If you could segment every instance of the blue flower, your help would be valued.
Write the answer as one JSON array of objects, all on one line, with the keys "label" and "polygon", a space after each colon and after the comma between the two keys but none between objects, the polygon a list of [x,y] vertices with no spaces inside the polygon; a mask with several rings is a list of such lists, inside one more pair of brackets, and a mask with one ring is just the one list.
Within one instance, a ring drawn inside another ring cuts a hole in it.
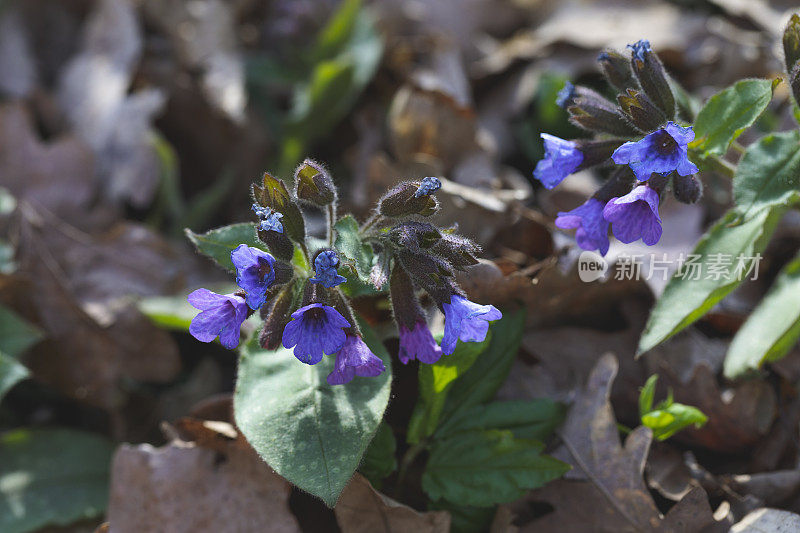
[{"label": "blue flower", "polygon": [[315,270],[315,276],[308,280],[313,283],[320,283],[327,288],[332,288],[348,280],[345,277],[338,274],[337,270],[339,263],[338,256],[335,251],[327,250],[318,254],[314,260]]},{"label": "blue flower", "polygon": [[449,303],[442,304],[445,316],[445,323],[444,334],[441,345],[444,354],[449,355],[454,352],[458,340],[465,342],[480,342],[484,340],[488,331],[488,322],[500,319],[502,315],[500,311],[493,306],[476,304],[457,294],[453,294]]},{"label": "blue flower", "polygon": [[575,94],[575,87],[570,81],[566,81],[562,89],[558,93],[556,99],[556,103],[559,107],[563,108],[567,107],[570,102],[573,98]]},{"label": "blue flower", "polygon": [[603,214],[605,203],[595,198],[591,198],[582,205],[568,212],[559,212],[555,222],[556,226],[563,229],[572,229],[577,228],[575,235],[576,241],[579,247],[585,250],[599,250],[602,256],[608,252],[609,244],[608,232],[609,222],[604,219]]},{"label": "blue flower", "polygon": [[438,178],[434,177],[426,177],[421,180],[420,185],[417,190],[414,194],[414,197],[417,198],[424,196],[428,196],[441,188],[441,182]]},{"label": "blue flower", "polygon": [[231,259],[236,269],[236,282],[245,291],[247,303],[254,310],[259,308],[266,302],[268,289],[275,282],[275,273],[274,269],[275,261],[274,257],[265,251],[241,243],[236,249],[231,252]]},{"label": "blue flower", "polygon": [[346,335],[343,329],[352,326],[335,308],[318,303],[314,303],[301,308],[290,315],[294,319],[286,325],[283,332],[282,341],[283,346],[287,349],[294,347],[293,353],[297,359],[304,363],[311,365],[317,364],[325,354],[331,355],[339,351],[345,343]]},{"label": "blue flower", "polygon": [[254,203],[252,209],[260,219],[258,229],[265,231],[274,231],[282,234],[284,230],[281,221],[283,214],[268,208],[266,208]]},{"label": "blue flower", "polygon": [[538,162],[534,172],[534,177],[541,182],[548,189],[554,188],[569,175],[576,171],[583,161],[584,157],[575,142],[565,140],[544,133],[540,135],[544,141],[545,155],[543,159]]},{"label": "blue flower", "polygon": [[637,142],[627,142],[618,148],[612,155],[613,161],[618,164],[628,164],[640,182],[648,179],[652,173],[658,173],[664,175],[674,171],[683,176],[690,175],[698,172],[698,168],[688,158],[688,144],[696,137],[691,127],[682,127],[670,121],[664,128],[652,132]]},{"label": "blue flower", "polygon": [[632,57],[638,61],[643,62],[645,61],[645,54],[652,52],[651,46],[649,40],[640,40],[635,43],[627,45],[627,49],[628,48],[632,50]]},{"label": "blue flower", "polygon": [[240,337],[240,329],[241,325],[248,315],[248,309],[244,299],[234,294],[220,295],[206,289],[201,288],[188,295],[187,299],[190,304],[201,311],[192,320],[189,330],[191,335],[201,342],[210,342],[219,336],[221,344],[226,348],[233,349],[238,345]]},{"label": "blue flower", "polygon": [[661,220],[658,212],[659,194],[653,189],[646,185],[639,185],[626,195],[621,197],[613,198],[607,203],[603,211],[604,218],[611,223],[614,236],[623,243],[631,243],[641,238],[646,245],[651,246],[658,242],[662,233]]},{"label": "blue flower", "polygon": [[386,370],[381,359],[372,352],[360,336],[352,335],[347,335],[345,342],[341,349],[337,354],[334,369],[327,377],[327,382],[331,385],[340,385],[350,382],[355,376],[368,377],[376,377]]},{"label": "blue flower", "polygon": [[399,325],[399,358],[404,365],[410,361],[416,359],[423,363],[430,364],[436,363],[440,358],[442,354],[442,350],[435,341],[427,325],[422,320],[415,323],[413,330],[408,330],[404,324]]}]

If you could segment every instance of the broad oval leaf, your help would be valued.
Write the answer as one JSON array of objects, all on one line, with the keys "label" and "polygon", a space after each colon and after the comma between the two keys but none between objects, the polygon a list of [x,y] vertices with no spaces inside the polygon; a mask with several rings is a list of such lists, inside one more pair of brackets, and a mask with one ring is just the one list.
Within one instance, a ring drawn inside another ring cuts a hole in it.
[{"label": "broad oval leaf", "polygon": [[388,402],[391,382],[391,363],[388,353],[371,329],[362,325],[365,343],[383,360],[387,370],[380,376],[372,378],[357,377],[347,385],[327,385],[326,377],[333,370],[334,356],[326,356],[318,365],[310,366],[297,361],[290,350],[265,351],[259,346],[256,335],[242,348],[234,400],[234,412],[237,425],[258,454],[279,474],[302,489],[318,497],[332,507],[359,464],[380,423]]},{"label": "broad oval leaf", "polygon": [[695,140],[691,143],[690,147],[701,152],[704,156],[725,154],[730,144],[747,128],[751,126],[766,108],[772,98],[772,92],[778,80],[749,79],[740,81],[712,96],[700,111],[694,124]]},{"label": "broad oval leaf", "polygon": [[0,530],[4,533],[20,533],[38,530],[47,525],[68,525],[79,520],[101,516],[106,509],[108,497],[108,478],[113,446],[109,441],[97,435],[72,430],[52,429],[25,430],[21,429],[6,433],[0,437]]},{"label": "broad oval leaf", "polygon": [[368,284],[371,269],[374,261],[374,255],[371,246],[363,242],[359,234],[359,226],[356,220],[351,215],[347,215],[335,223],[336,237],[335,246],[342,255],[352,262],[361,281]]},{"label": "broad oval leaf", "polygon": [[544,398],[531,400],[499,401],[472,407],[461,412],[443,423],[436,433],[438,439],[462,431],[499,429],[511,431],[516,438],[542,440],[548,438],[556,428],[563,422],[566,412],[565,405]]},{"label": "broad oval leaf", "polygon": [[243,244],[268,251],[265,245],[258,240],[255,231],[255,225],[251,223],[239,223],[214,229],[202,234],[195,233],[188,229],[185,230],[186,235],[202,254],[214,259],[221,267],[233,272],[234,268],[229,255],[238,245]]},{"label": "broad oval leaf", "polygon": [[777,205],[787,205],[796,201],[800,195],[800,130],[767,135],[749,147],[739,163],[733,182],[734,201],[738,209],[746,218],[751,212]]},{"label": "broad oval leaf", "polygon": [[800,272],[800,255],[787,265],[781,272],[766,295],[737,333],[730,345],[724,364],[724,375],[730,379],[740,377],[749,372],[758,369],[764,362],[777,360],[785,356],[800,338]]},{"label": "broad oval leaf", "polygon": [[444,499],[462,505],[485,506],[512,501],[522,496],[529,490],[540,487],[546,483],[561,476],[571,469],[570,465],[541,453],[543,445],[537,441],[524,439],[515,439],[510,431],[493,430],[458,433],[449,438],[435,441],[422,480],[422,488],[432,500]]}]

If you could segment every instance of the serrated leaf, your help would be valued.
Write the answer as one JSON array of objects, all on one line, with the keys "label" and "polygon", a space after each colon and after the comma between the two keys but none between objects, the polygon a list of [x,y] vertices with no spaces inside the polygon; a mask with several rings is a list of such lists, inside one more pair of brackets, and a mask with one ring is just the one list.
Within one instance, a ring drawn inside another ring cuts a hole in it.
[{"label": "serrated leaf", "polygon": [[732,142],[747,128],[751,126],[766,108],[772,97],[772,91],[779,80],[750,79],[740,81],[712,96],[700,111],[694,124],[695,139],[689,146],[707,156],[712,155],[723,156]]},{"label": "serrated leaf", "polygon": [[[784,211],[780,206],[758,211],[745,220],[735,208],[722,217],[699,241],[693,252],[700,256],[699,264],[704,265],[698,280],[687,271],[683,276],[684,269],[679,269],[669,282],[650,314],[647,324],[639,342],[638,354],[644,353],[695,322],[737,287],[746,277],[745,273],[755,266],[755,256],[763,251]],[[743,260],[741,269],[742,275],[722,276],[709,276],[707,264],[718,254],[729,255],[735,266],[740,253]]]},{"label": "serrated leaf", "polygon": [[332,507],[360,462],[380,423],[388,402],[391,382],[391,363],[388,353],[371,329],[362,323],[363,337],[373,352],[383,360],[387,370],[377,378],[357,378],[345,385],[329,386],[325,379],[333,369],[334,357],[327,356],[315,366],[304,365],[294,357],[291,350],[281,349],[272,352],[261,349],[255,337],[241,349],[239,371],[234,397],[234,412],[237,425],[254,449],[276,472],[302,489],[322,499],[327,505]]},{"label": "serrated leaf", "polygon": [[383,479],[392,473],[397,468],[396,451],[396,440],[390,427],[384,422],[379,426],[377,431],[365,454],[359,470],[370,482],[375,488],[380,488]]},{"label": "serrated leaf", "polygon": [[736,334],[729,347],[724,363],[724,373],[727,378],[734,379],[759,368],[764,362],[778,360],[785,356],[800,338],[800,255],[783,268],[766,295]]},{"label": "serrated leaf", "polygon": [[108,477],[113,445],[101,436],[71,430],[51,429],[26,430],[22,429],[5,433],[0,438],[0,530],[4,533],[23,533],[37,530],[48,525],[66,526],[82,519],[95,518],[103,515],[108,500]]},{"label": "serrated leaf", "polygon": [[733,182],[734,200],[738,210],[745,218],[751,212],[778,205],[788,205],[797,201],[800,196],[800,131],[792,131],[767,135],[749,147],[739,163]]},{"label": "serrated leaf", "polygon": [[463,505],[480,507],[512,501],[522,496],[529,490],[540,487],[546,483],[561,476],[570,469],[569,465],[541,453],[543,445],[537,441],[524,439],[515,439],[510,431],[476,431],[459,433],[449,438],[435,441],[422,478],[422,488],[432,500],[443,499]]},{"label": "serrated leaf", "polygon": [[413,444],[431,435],[435,432],[450,389],[457,378],[465,373],[473,364],[478,357],[488,348],[492,334],[491,329],[482,343],[466,342],[459,341],[453,354],[442,356],[439,361],[431,365],[419,364],[419,397],[410,420],[407,433],[407,441]]},{"label": "serrated leaf", "polygon": [[348,260],[352,262],[356,269],[358,276],[364,283],[368,283],[370,273],[374,260],[374,256],[372,248],[367,244],[363,243],[359,234],[359,226],[356,220],[351,215],[347,215],[339,220],[334,226],[337,234],[335,244],[336,249]]},{"label": "serrated leaf", "polygon": [[230,258],[230,254],[238,245],[243,244],[268,251],[265,245],[258,240],[255,230],[255,225],[251,223],[238,223],[211,230],[205,233],[199,234],[193,232],[187,228],[186,235],[201,253],[213,259],[221,266],[230,271],[235,270]]},{"label": "serrated leaf", "polygon": [[0,351],[0,400],[1,402],[6,393],[18,383],[27,378],[30,374],[27,368],[15,359]]},{"label": "serrated leaf", "polygon": [[566,410],[564,405],[548,399],[526,400],[494,402],[484,405],[475,406],[465,410],[443,423],[436,433],[437,439],[459,432],[474,430],[488,430],[495,429],[512,431],[514,438],[543,440],[550,436],[557,426],[563,421]]}]

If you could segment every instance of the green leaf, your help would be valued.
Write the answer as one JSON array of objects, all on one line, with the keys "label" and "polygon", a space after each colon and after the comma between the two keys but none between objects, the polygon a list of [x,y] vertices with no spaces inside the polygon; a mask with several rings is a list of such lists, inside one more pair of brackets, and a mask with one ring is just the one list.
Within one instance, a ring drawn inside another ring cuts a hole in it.
[{"label": "green leaf", "polygon": [[4,533],[23,533],[37,530],[48,525],[66,526],[80,520],[102,516],[107,504],[109,467],[114,446],[101,436],[70,430],[49,429],[29,430],[22,429],[3,434],[0,438],[0,530]]},{"label": "green leaf", "polygon": [[444,422],[436,433],[436,437],[439,438],[463,431],[500,429],[505,430],[511,430],[515,438],[543,440],[550,436],[555,429],[563,421],[565,414],[565,407],[561,404],[548,399],[493,402],[485,405],[475,406],[462,411],[457,415]]},{"label": "green leaf", "polygon": [[230,271],[235,270],[230,258],[231,253],[240,243],[267,251],[266,246],[257,239],[254,223],[238,223],[214,229],[202,234],[197,234],[186,228],[186,235],[201,253],[213,259],[221,266]]},{"label": "green leaf", "polygon": [[449,438],[435,441],[422,479],[422,488],[432,500],[444,499],[462,505],[482,507],[512,501],[522,496],[529,490],[540,487],[546,483],[561,476],[570,469],[569,465],[541,453],[543,445],[537,441],[522,439],[515,439],[510,431],[493,430],[458,433]]},{"label": "green leaf", "polygon": [[714,155],[720,156],[725,154],[729,146],[744,130],[752,125],[771,101],[773,89],[779,80],[749,79],[740,81],[711,97],[698,114],[694,125],[695,139],[689,146],[707,156]]},{"label": "green leaf", "polygon": [[373,251],[370,245],[363,243],[359,234],[359,227],[357,221],[351,215],[347,215],[339,220],[334,226],[337,234],[335,244],[336,249],[346,258],[352,262],[355,267],[360,279],[366,283],[369,281],[369,275],[374,259]]},{"label": "green leaf", "polygon": [[800,131],[793,131],[767,135],[749,147],[739,163],[733,182],[734,201],[739,212],[746,217],[752,212],[778,205],[784,206],[796,202],[800,196]]},{"label": "green leaf", "polygon": [[383,479],[395,471],[397,467],[396,452],[396,441],[391,429],[384,421],[379,427],[365,454],[359,470],[370,482],[376,489],[380,488]]},{"label": "green leaf", "polygon": [[499,388],[505,380],[517,355],[522,337],[525,321],[525,313],[523,309],[512,314],[508,314],[498,321],[491,323],[490,328],[492,335],[489,347],[463,375],[455,383],[449,393],[441,418],[443,420],[450,418],[469,408],[486,402],[492,399]]},{"label": "green leaf", "polygon": [[7,307],[0,305],[0,351],[13,358],[17,357],[40,340],[43,336],[43,332],[38,328],[28,322]]},{"label": "green leaf", "polygon": [[[699,241],[692,254],[699,254],[701,269],[697,277],[685,263],[668,283],[663,293],[652,310],[639,343],[638,354],[646,352],[696,321],[737,287],[746,277],[746,273],[755,266],[755,256],[763,251],[784,211],[780,206],[755,212],[745,220],[735,208],[726,213]],[[708,266],[712,258],[718,258],[718,253],[731,257],[733,276],[718,276],[710,275]],[[742,258],[741,268],[735,270],[740,254]]]},{"label": "green leaf", "polygon": [[765,361],[774,361],[783,358],[800,338],[800,255],[783,268],[767,294],[736,334],[729,347],[724,364],[724,375],[730,379],[737,378],[760,367]]},{"label": "green leaf", "polygon": [[13,358],[0,351],[0,402],[7,392],[15,385],[19,382],[27,378],[30,374],[26,367]]},{"label": "green leaf", "polygon": [[669,403],[658,409],[653,410],[641,417],[642,424],[652,429],[654,438],[663,441],[688,426],[693,425],[698,428],[703,426],[707,421],[707,417],[698,409],[694,407],[677,403]]},{"label": "green leaf", "polygon": [[658,378],[658,374],[653,374],[648,379],[643,388],[641,389],[639,399],[639,412],[641,417],[652,410],[654,399],[656,385]]},{"label": "green leaf", "polygon": [[320,498],[329,506],[334,506],[341,492],[358,466],[380,423],[388,402],[391,382],[391,362],[387,351],[371,329],[362,323],[364,340],[383,361],[387,369],[382,375],[372,378],[357,377],[346,385],[329,386],[325,379],[333,369],[335,357],[327,356],[318,364],[311,366],[303,364],[294,357],[291,350],[281,349],[272,352],[261,349],[255,337],[241,349],[239,371],[234,397],[234,411],[237,424],[249,442],[259,454],[277,473],[304,490]]},{"label": "green leaf", "polygon": [[319,34],[317,42],[314,47],[313,54],[316,62],[328,59],[336,55],[341,52],[343,48],[347,46],[347,42],[351,37],[362,6],[361,0],[344,0],[325,26]]},{"label": "green leaf", "polygon": [[435,432],[450,389],[458,377],[462,375],[472,366],[475,361],[489,346],[491,335],[491,330],[484,341],[479,343],[459,341],[452,355],[441,357],[439,361],[431,365],[419,364],[419,397],[410,420],[407,433],[407,442],[414,444],[431,435]]}]

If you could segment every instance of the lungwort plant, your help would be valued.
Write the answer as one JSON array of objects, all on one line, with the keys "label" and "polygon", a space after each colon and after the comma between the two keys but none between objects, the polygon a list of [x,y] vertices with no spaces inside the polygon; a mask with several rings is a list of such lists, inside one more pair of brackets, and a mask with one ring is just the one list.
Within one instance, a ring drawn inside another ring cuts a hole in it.
[{"label": "lungwort plant", "polygon": [[[716,94],[702,105],[670,78],[647,40],[630,44],[624,53],[608,50],[597,57],[601,72],[616,94],[615,102],[592,89],[566,84],[556,102],[568,110],[571,122],[590,133],[590,139],[566,140],[543,133],[545,156],[537,165],[533,175],[547,188],[553,188],[573,172],[596,166],[608,167],[608,179],[585,203],[570,211],[559,213],[555,223],[559,228],[574,229],[577,246],[605,255],[609,248],[609,230],[622,244],[641,240],[650,247],[659,241],[664,230],[658,208],[670,192],[678,202],[695,203],[703,196],[701,175],[712,171],[732,179],[733,207],[708,230],[668,284],[651,313],[638,348],[641,355],[700,319],[758,268],[758,262],[781,217],[800,202],[800,129],[767,134],[744,148],[736,140],[743,131],[753,126],[772,100],[773,91],[781,79],[744,79]],[[731,344],[724,365],[725,376],[736,379],[760,367],[762,363],[783,357],[800,337],[800,275],[800,255],[783,268],[764,299],[741,328]],[[783,35],[785,62],[796,118],[800,91],[800,17],[793,15]],[[718,272],[720,261],[728,266],[723,276]]]},{"label": "lungwort plant", "polygon": [[[293,190],[268,173],[252,189],[254,222],[219,228],[201,235],[187,232],[197,248],[234,274],[238,290],[221,295],[201,287],[188,296],[189,303],[200,311],[192,320],[188,331],[202,343],[218,339],[224,347],[241,351],[234,406],[236,422],[247,439],[273,470],[332,506],[358,466],[377,485],[397,468],[400,487],[410,466],[425,452],[430,452],[421,483],[433,502],[484,507],[511,500],[567,471],[568,465],[542,454],[542,441],[563,418],[562,407],[548,401],[490,403],[509,371],[520,342],[525,314],[519,312],[503,319],[499,309],[470,301],[455,280],[455,271],[477,263],[478,246],[451,228],[441,228],[428,221],[440,209],[434,193],[442,186],[437,177],[399,183],[380,199],[370,218],[360,225],[352,215],[337,215],[337,190],[329,173],[320,164],[307,159],[295,172]],[[406,436],[409,446],[399,467],[395,459],[396,441],[391,429],[381,423],[389,400],[393,359],[403,364],[420,361],[420,397]],[[354,311],[349,294],[370,289],[378,295],[387,288],[400,343],[395,359],[372,330]],[[419,295],[424,292],[444,315],[444,332],[438,343],[430,329]],[[307,236],[307,210],[324,210],[327,222],[326,239]],[[257,324],[257,328],[241,328],[246,320]],[[248,337],[243,331],[258,331]]]}]

